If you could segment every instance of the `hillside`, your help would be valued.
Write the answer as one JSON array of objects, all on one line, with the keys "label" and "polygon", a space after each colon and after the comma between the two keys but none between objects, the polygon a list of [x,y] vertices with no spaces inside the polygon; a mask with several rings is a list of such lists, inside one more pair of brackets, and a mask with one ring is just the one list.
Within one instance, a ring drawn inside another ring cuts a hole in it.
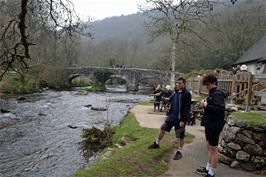
[{"label": "hillside", "polygon": [[130,42],[131,41],[137,38],[139,39],[139,38],[145,34],[145,29],[144,24],[145,16],[144,16],[139,13],[137,14],[136,14],[125,16],[107,18],[103,20],[94,22],[91,24],[93,27],[93,31],[96,44],[97,43],[107,40],[125,40]]},{"label": "hillside", "polygon": [[[144,22],[146,18],[139,13],[127,16],[113,17],[91,23],[92,29],[94,35],[92,40],[84,39],[82,43],[82,48],[80,58],[80,62],[84,65],[110,66],[112,64],[119,63],[123,63],[130,67],[141,67],[146,68],[151,66],[156,60],[162,51],[164,47],[167,44],[165,40],[157,40],[151,43],[151,38],[145,26]],[[145,63],[141,62],[145,59]]]},{"label": "hillside", "polygon": [[[199,34],[205,38],[205,42],[199,40],[189,34],[185,37],[194,45],[193,48],[181,44],[177,46],[179,48],[177,66],[177,70],[181,71],[202,68],[210,68],[221,67],[226,68],[239,58],[244,51],[262,37],[265,33],[265,6],[264,2],[256,0],[243,1],[231,6],[218,6],[208,20],[208,28],[195,27]],[[107,18],[103,20],[90,23],[93,33],[93,39],[83,38],[81,45],[81,49],[79,57],[79,65],[84,66],[110,66],[118,63],[125,64],[129,67],[151,68],[162,69],[169,69],[169,51],[170,42],[166,36],[160,38],[152,41],[149,32],[144,23],[149,19],[139,13],[131,15]]]}]

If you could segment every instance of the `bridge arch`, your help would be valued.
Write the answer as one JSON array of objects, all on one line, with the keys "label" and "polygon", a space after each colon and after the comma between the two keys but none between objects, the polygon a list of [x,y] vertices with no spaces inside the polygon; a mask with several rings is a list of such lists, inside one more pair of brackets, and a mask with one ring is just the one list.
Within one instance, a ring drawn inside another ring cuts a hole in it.
[{"label": "bridge arch", "polygon": [[94,81],[94,77],[90,75],[81,74],[77,73],[77,74],[70,75],[68,78],[67,83],[69,86],[73,86],[72,85],[73,80],[79,77],[83,77],[89,79],[92,83]]},{"label": "bridge arch", "polygon": [[111,75],[109,79],[105,82],[105,86],[107,90],[107,91],[114,92],[126,92],[128,89],[128,80],[125,76],[117,75]]},{"label": "bridge arch", "polygon": [[139,85],[146,84],[147,84],[151,86],[161,83],[159,84],[169,84],[170,80],[171,73],[167,71],[163,71],[147,69],[133,68],[122,68],[124,69],[111,68],[91,67],[89,68],[74,67],[66,69],[66,72],[65,83],[69,84],[73,78],[83,75],[89,78],[94,82],[96,81],[94,75],[95,72],[98,72],[102,70],[110,71],[112,73],[111,78],[120,78],[126,81],[126,83],[128,91],[138,91]]},{"label": "bridge arch", "polygon": [[127,85],[129,82],[127,77],[126,76],[113,74],[114,75],[111,75],[109,79],[104,83],[107,84],[108,84],[108,81],[117,79],[118,80],[122,81],[123,83],[123,85]]}]

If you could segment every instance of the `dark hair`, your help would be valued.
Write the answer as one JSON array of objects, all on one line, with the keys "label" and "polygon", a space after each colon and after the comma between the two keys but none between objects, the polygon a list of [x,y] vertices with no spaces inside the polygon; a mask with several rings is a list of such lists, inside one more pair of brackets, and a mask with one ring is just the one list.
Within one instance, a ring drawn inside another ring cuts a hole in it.
[{"label": "dark hair", "polygon": [[217,85],[217,79],[214,75],[210,74],[212,75],[208,75],[203,78],[202,84],[204,85],[213,84]]},{"label": "dark hair", "polygon": [[182,80],[185,85],[186,83],[186,79],[182,78],[184,77],[179,77],[177,80],[177,81],[181,81]]}]

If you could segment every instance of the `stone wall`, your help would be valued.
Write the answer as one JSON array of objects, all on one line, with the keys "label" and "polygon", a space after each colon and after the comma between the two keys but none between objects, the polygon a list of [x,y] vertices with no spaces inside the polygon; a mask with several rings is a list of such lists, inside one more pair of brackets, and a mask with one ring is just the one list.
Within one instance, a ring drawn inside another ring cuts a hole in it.
[{"label": "stone wall", "polygon": [[[149,81],[150,86],[161,83],[166,84],[170,84],[171,72],[165,71],[147,69],[133,68],[118,69],[116,68],[105,68],[97,67],[85,68],[73,67],[65,70],[66,76],[65,75],[65,80],[64,82],[69,85],[72,79],[75,77],[82,75],[86,76],[92,79],[93,81],[93,73],[99,70],[104,69],[112,72],[114,76],[123,79],[127,82],[127,86],[132,89],[137,91],[140,83]],[[176,72],[175,76],[176,78],[180,75]]]},{"label": "stone wall", "polygon": [[266,125],[252,125],[246,122],[241,121],[229,115],[227,123],[224,128],[221,134],[220,141],[218,149],[220,157],[221,162],[231,166],[233,168],[239,168],[244,169],[248,171],[253,171],[265,174],[266,168]]}]

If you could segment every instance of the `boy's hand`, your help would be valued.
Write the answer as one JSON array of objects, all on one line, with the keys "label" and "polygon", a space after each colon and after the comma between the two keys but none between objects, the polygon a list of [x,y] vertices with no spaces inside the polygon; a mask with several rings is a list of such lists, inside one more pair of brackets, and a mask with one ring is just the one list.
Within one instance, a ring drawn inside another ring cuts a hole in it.
[{"label": "boy's hand", "polygon": [[181,121],[180,122],[179,124],[180,128],[184,128],[185,127],[185,123]]},{"label": "boy's hand", "polygon": [[206,108],[208,104],[207,100],[205,98],[203,101],[202,99],[202,104],[204,108]]}]

